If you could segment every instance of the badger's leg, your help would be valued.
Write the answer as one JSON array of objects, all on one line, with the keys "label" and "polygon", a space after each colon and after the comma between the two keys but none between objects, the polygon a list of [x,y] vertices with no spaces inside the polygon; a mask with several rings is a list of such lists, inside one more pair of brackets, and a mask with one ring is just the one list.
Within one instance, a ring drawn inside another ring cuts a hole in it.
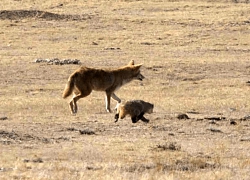
[{"label": "badger's leg", "polygon": [[119,118],[119,113],[115,114],[115,115],[114,119],[115,117],[115,122],[117,122]]},{"label": "badger's leg", "polygon": [[137,118],[139,119],[137,120],[142,120],[144,122],[148,123],[150,121],[144,117],[144,112],[142,112]]},{"label": "badger's leg", "polygon": [[141,119],[141,120],[146,123],[150,122],[148,121],[150,120],[146,119],[143,115]]},{"label": "badger's leg", "polygon": [[134,116],[132,118],[131,116],[132,123],[135,123],[139,121],[138,117]]}]

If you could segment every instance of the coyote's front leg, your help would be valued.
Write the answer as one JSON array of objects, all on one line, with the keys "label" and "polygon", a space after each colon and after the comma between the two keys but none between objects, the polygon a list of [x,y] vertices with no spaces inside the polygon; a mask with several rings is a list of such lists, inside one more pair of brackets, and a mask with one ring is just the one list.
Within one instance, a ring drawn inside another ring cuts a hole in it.
[{"label": "coyote's front leg", "polygon": [[117,106],[116,104],[115,111],[120,104],[121,102],[121,99],[113,93],[111,95],[112,99],[116,100],[117,102]]},{"label": "coyote's front leg", "polygon": [[105,96],[106,106],[106,111],[110,113],[112,112],[110,108],[110,102],[111,94],[107,92],[106,93],[106,98]]},{"label": "coyote's front leg", "polygon": [[112,112],[110,108],[110,100],[112,96],[112,99],[116,100],[117,102],[116,108],[118,104],[121,103],[121,99],[114,94],[115,93],[110,93],[106,91],[106,99],[105,97],[106,103],[106,111],[111,113]]}]

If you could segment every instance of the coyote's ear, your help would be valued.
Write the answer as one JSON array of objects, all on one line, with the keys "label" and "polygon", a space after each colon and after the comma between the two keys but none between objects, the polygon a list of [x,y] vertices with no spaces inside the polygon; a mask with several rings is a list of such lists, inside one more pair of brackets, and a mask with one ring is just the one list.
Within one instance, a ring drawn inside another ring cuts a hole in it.
[{"label": "coyote's ear", "polygon": [[128,65],[129,66],[134,65],[134,60],[131,60]]},{"label": "coyote's ear", "polygon": [[137,70],[139,70],[142,65],[143,64],[137,64],[139,65],[134,65],[134,68]]}]

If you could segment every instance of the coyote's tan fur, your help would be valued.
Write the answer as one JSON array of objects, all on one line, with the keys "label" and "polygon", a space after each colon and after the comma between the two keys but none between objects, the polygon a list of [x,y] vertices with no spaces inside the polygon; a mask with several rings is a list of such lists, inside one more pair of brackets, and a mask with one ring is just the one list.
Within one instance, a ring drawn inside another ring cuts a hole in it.
[{"label": "coyote's tan fur", "polygon": [[126,115],[130,115],[131,117],[132,122],[135,123],[141,120],[144,122],[148,122],[150,121],[143,116],[145,113],[149,113],[149,114],[153,112],[154,105],[150,103],[146,102],[142,100],[134,100],[130,101],[125,102],[127,103],[122,104],[118,104],[116,108],[117,108],[117,112],[115,116],[115,122],[119,121],[117,120],[125,118]]},{"label": "coyote's tan fur", "polygon": [[82,67],[77,70],[72,74],[70,76],[67,83],[63,93],[63,98],[67,97],[73,93],[73,96],[69,104],[70,105],[70,109],[73,114],[77,113],[77,101],[81,98],[88,96],[93,90],[98,91],[106,91],[106,108],[107,112],[111,112],[110,105],[110,99],[111,97],[119,103],[122,101],[113,93],[125,84],[135,79],[143,81],[144,77],[140,72],[140,68],[143,64],[135,65],[133,59],[128,65],[115,69],[110,70],[106,69],[98,69],[86,67]]}]

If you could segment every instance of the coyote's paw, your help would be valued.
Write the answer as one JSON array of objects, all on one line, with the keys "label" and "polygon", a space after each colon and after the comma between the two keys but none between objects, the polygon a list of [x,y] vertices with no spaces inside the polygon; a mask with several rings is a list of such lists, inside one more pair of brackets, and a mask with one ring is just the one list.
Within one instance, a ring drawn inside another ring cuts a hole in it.
[{"label": "coyote's paw", "polygon": [[109,113],[112,113],[111,109],[110,108],[108,109],[105,110]]}]

